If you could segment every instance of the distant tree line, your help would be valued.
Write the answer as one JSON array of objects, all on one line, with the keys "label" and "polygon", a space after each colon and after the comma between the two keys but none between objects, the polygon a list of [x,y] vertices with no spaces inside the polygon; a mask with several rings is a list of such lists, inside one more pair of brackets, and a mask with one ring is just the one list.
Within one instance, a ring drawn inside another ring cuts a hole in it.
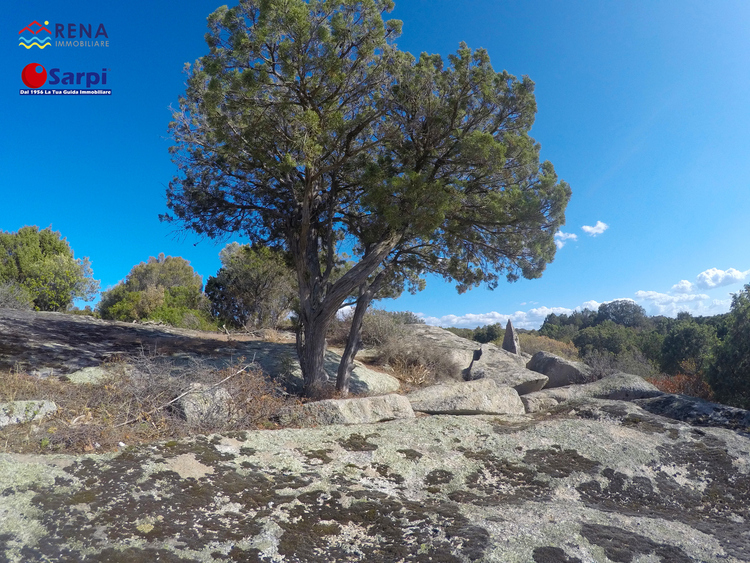
[{"label": "distant tree line", "polygon": [[[549,314],[539,330],[519,331],[522,351],[531,353],[542,350],[585,362],[601,376],[618,370],[643,376],[665,391],[689,394],[744,408],[750,408],[750,284],[734,296],[730,313],[711,316],[694,316],[687,312],[681,312],[674,318],[647,315],[643,307],[630,300],[618,300],[603,304],[595,311],[586,309],[568,314]],[[479,343],[492,342],[500,346],[504,336],[504,326],[497,323],[474,328],[448,328],[451,332]]]}]

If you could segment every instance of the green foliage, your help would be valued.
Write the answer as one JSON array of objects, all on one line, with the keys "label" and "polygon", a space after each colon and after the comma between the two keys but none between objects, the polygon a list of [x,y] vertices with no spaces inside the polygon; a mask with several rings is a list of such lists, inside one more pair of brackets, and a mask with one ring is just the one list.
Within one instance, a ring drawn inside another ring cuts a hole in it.
[{"label": "green foliage", "polygon": [[41,230],[35,226],[27,226],[14,233],[8,232],[0,232],[0,283],[12,283],[22,286],[31,298],[35,309],[45,311],[64,311],[71,307],[75,299],[90,301],[94,299],[99,290],[99,282],[93,279],[93,274],[88,258],[76,259],[67,241],[61,237],[60,232],[54,232],[49,228]]},{"label": "green foliage", "polygon": [[222,266],[215,276],[208,279],[206,286],[206,293],[211,302],[212,313],[222,322],[237,328],[273,328],[291,312],[297,293],[295,275],[282,252],[263,246],[240,245],[236,242],[228,245],[220,252]]},{"label": "green foliage", "polygon": [[636,344],[636,332],[634,329],[618,324],[611,320],[606,320],[599,324],[582,330],[573,338],[573,342],[580,352],[583,357],[595,350],[608,352],[612,354],[617,355],[627,350],[634,348]]},{"label": "green foliage", "polygon": [[661,368],[666,374],[673,375],[685,371],[685,365],[692,365],[697,372],[703,373],[708,366],[713,350],[719,343],[715,328],[709,325],[701,325],[692,320],[681,320],[677,323],[663,340],[661,355]]},{"label": "green foliage", "polygon": [[397,312],[389,312],[389,314],[401,324],[425,324],[425,320],[410,311],[399,311]]},{"label": "green foliage", "polygon": [[627,299],[623,299],[601,304],[598,309],[595,324],[600,324],[608,320],[620,325],[627,327],[639,327],[644,325],[646,321],[646,313],[645,309],[633,301]]},{"label": "green foliage", "polygon": [[162,252],[158,258],[150,257],[148,261],[135,265],[124,281],[104,293],[98,307],[98,311],[103,319],[126,321],[147,320],[161,321],[174,326],[206,330],[215,328],[208,313],[208,301],[201,291],[202,285],[201,277],[196,273],[187,261],[180,257],[165,256]]},{"label": "green foliage", "polygon": [[733,295],[731,310],[727,322],[727,333],[721,344],[717,347],[715,357],[708,371],[707,379],[718,401],[741,408],[750,409],[750,336],[750,283],[743,290]]},{"label": "green foliage", "polygon": [[473,340],[482,343],[487,343],[499,340],[502,342],[506,331],[500,323],[496,323],[491,325],[486,325],[475,329],[473,335]]},{"label": "green foliage", "polygon": [[[401,29],[400,22],[382,20],[393,7],[391,0],[339,1],[243,0],[234,8],[221,7],[208,18],[208,53],[188,69],[187,88],[169,127],[175,144],[170,150],[179,171],[167,190],[168,221],[179,220],[186,228],[213,238],[241,232],[255,242],[285,247],[291,253],[299,287],[300,357],[307,393],[321,384],[324,343],[321,337],[345,300],[357,294],[357,307],[365,309],[384,287],[395,293],[422,288],[424,275],[430,273],[455,281],[460,292],[483,283],[494,288],[500,279],[538,278],[555,254],[554,235],[562,224],[571,189],[558,178],[551,163],[540,161],[540,147],[529,135],[536,112],[533,81],[493,70],[486,50],[473,51],[463,44],[446,62],[438,55],[415,57],[399,51],[393,44]],[[345,238],[353,243],[354,266],[336,280],[334,264],[338,246]]]},{"label": "green foliage", "polygon": [[539,331],[540,335],[564,342],[571,342],[576,333],[580,330],[593,326],[596,318],[596,313],[588,309],[581,311],[575,311],[569,315],[565,314],[558,315],[554,313],[548,315]]},{"label": "green foliage", "polygon": [[463,338],[470,340],[474,340],[474,329],[466,328],[448,327],[444,327],[444,329],[457,335]]},{"label": "green foliage", "polygon": [[616,372],[622,372],[641,376],[642,377],[653,377],[657,374],[657,370],[654,364],[650,361],[636,348],[629,348],[618,354],[615,354],[606,350],[600,350],[594,349],[589,351],[583,358],[584,362],[592,369],[592,376],[597,379]]}]

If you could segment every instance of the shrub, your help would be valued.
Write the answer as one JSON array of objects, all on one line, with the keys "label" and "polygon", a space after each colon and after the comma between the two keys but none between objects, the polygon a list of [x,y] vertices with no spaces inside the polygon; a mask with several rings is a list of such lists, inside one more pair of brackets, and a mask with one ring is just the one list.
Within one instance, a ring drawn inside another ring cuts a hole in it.
[{"label": "shrub", "polygon": [[537,334],[529,333],[519,333],[519,341],[522,352],[532,355],[540,351],[545,351],[570,360],[575,361],[579,361],[579,355],[578,350],[572,342],[561,342],[548,337]]},{"label": "shrub", "polygon": [[[405,324],[425,324],[411,322],[417,316],[410,312],[393,312],[377,309],[371,309],[366,312],[363,321],[361,339],[364,347],[382,347],[388,345],[391,341],[402,338],[407,332],[405,328]],[[327,335],[329,343],[341,346],[345,345],[350,331],[353,312],[333,321],[329,327]]]},{"label": "shrub", "polygon": [[657,371],[653,364],[638,349],[633,350],[627,350],[620,354],[614,354],[608,351],[593,350],[584,356],[583,360],[592,370],[592,376],[598,379],[616,372],[622,372],[644,377],[651,377],[656,375]]},{"label": "shrub", "polygon": [[[31,399],[53,400],[58,406],[58,412],[42,421],[0,428],[0,449],[4,451],[29,452],[63,452],[76,453],[117,449],[120,443],[131,444],[184,437],[196,432],[212,432],[277,427],[278,421],[295,403],[281,389],[266,378],[260,370],[240,362],[222,369],[199,360],[177,363],[167,358],[142,356],[107,365],[110,378],[97,384],[78,385],[52,378],[42,379],[13,371],[3,376],[3,385],[0,389],[0,401]],[[208,417],[191,426],[183,418],[175,400],[181,395],[194,392],[190,386],[196,382],[205,388],[224,389],[229,398],[227,405],[229,417]]]},{"label": "shrub", "polygon": [[[35,226],[26,226],[13,233],[0,231],[0,283],[12,282],[21,285],[27,290],[35,309],[45,311],[64,311],[70,307],[75,299],[92,300],[98,295],[99,282],[93,279],[93,274],[88,258],[76,259],[68,242],[58,232],[54,232],[49,228],[41,230]],[[21,296],[22,304],[26,298]]]},{"label": "shrub", "polygon": [[663,341],[661,359],[663,371],[670,374],[678,373],[682,364],[687,361],[694,365],[697,370],[703,371],[708,367],[713,351],[719,343],[714,326],[701,325],[691,320],[685,320],[678,323],[666,336]]},{"label": "shrub", "polygon": [[260,246],[240,245],[235,242],[226,246],[220,253],[222,266],[215,276],[208,279],[206,286],[206,293],[210,299],[212,314],[223,323],[236,328],[275,328],[291,311],[298,296],[295,272],[289,266],[282,251]]},{"label": "shrub", "polygon": [[714,394],[710,387],[700,374],[696,373],[692,374],[678,373],[672,376],[664,374],[657,375],[644,378],[650,383],[657,387],[661,392],[676,394],[681,394],[711,401],[714,400]]},{"label": "shrub", "polygon": [[124,281],[104,293],[97,309],[102,318],[128,322],[142,320],[160,321],[178,327],[207,330],[215,330],[216,326],[209,312],[209,302],[201,290],[202,283],[201,278],[184,258],[167,256],[160,254],[158,258],[151,257],[148,261],[134,266]]},{"label": "shrub", "polygon": [[418,385],[431,384],[443,380],[460,380],[462,367],[457,364],[449,350],[440,347],[420,345],[415,347],[408,339],[397,338],[378,348],[377,362],[390,366],[394,376],[409,384]]},{"label": "shrub", "polygon": [[30,292],[21,285],[13,281],[7,281],[0,284],[0,308],[23,310],[29,310],[33,309],[33,301]]},{"label": "shrub", "polygon": [[445,330],[457,335],[468,340],[473,340],[474,331],[473,329],[465,328],[449,327],[445,327]]},{"label": "shrub", "polygon": [[726,404],[750,410],[750,336],[750,284],[746,284],[743,290],[733,295],[731,310],[726,321],[726,334],[720,345],[716,349],[715,357],[708,370],[707,379],[718,400]]}]

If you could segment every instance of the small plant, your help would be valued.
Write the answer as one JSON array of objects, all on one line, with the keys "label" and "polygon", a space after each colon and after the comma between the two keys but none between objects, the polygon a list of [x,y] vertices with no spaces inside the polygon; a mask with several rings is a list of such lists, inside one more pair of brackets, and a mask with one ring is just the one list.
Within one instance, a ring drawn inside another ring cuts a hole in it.
[{"label": "small plant", "polygon": [[33,301],[30,292],[21,285],[13,281],[0,282],[0,308],[4,308],[22,310],[29,310],[33,309]]},{"label": "small plant", "polygon": [[667,393],[686,395],[711,401],[714,400],[714,394],[710,387],[703,378],[701,374],[691,374],[679,373],[673,376],[662,374],[646,378],[647,381],[655,386],[661,391]]},{"label": "small plant", "polygon": [[449,350],[435,346],[417,345],[405,339],[397,339],[378,349],[378,363],[389,365],[393,371],[393,375],[406,383],[414,385],[423,385],[430,384],[443,380],[461,380],[461,367],[457,364]]},{"label": "small plant", "polygon": [[[519,341],[522,352],[532,355],[540,351],[548,352],[572,361],[579,361],[579,350],[570,342],[563,342],[541,335],[529,333],[519,333]],[[501,340],[500,345],[503,345]]]}]

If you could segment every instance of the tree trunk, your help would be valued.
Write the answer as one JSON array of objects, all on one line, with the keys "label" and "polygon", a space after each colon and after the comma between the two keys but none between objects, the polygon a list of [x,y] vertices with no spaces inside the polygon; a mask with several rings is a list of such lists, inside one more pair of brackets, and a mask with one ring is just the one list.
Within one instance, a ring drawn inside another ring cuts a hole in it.
[{"label": "tree trunk", "polygon": [[348,396],[353,363],[356,355],[362,346],[361,337],[361,331],[365,313],[371,300],[371,295],[368,299],[367,291],[364,291],[358,298],[344,352],[338,368],[336,386],[336,390],[344,397]]},{"label": "tree trunk", "polygon": [[337,373],[336,389],[344,397],[348,396],[353,363],[356,355],[362,346],[361,334],[364,317],[371,302],[374,297],[380,289],[386,277],[386,271],[381,271],[376,277],[374,281],[367,287],[362,287],[357,301],[347,342]]},{"label": "tree trunk", "polygon": [[307,397],[318,398],[323,397],[328,377],[324,367],[326,342],[325,338],[328,326],[328,322],[323,326],[313,322],[303,328],[304,333],[298,332],[298,355],[304,379],[303,395]]},{"label": "tree trunk", "polygon": [[[311,243],[307,251],[301,245],[293,249],[296,255],[300,302],[300,324],[297,335],[297,350],[304,381],[304,396],[319,398],[329,378],[323,368],[326,343],[325,339],[328,328],[345,299],[363,284],[400,240],[400,235],[391,235],[370,248],[363,259],[333,284],[327,284],[320,274],[320,267],[317,254],[317,245]],[[381,278],[379,273],[375,281]]]}]

